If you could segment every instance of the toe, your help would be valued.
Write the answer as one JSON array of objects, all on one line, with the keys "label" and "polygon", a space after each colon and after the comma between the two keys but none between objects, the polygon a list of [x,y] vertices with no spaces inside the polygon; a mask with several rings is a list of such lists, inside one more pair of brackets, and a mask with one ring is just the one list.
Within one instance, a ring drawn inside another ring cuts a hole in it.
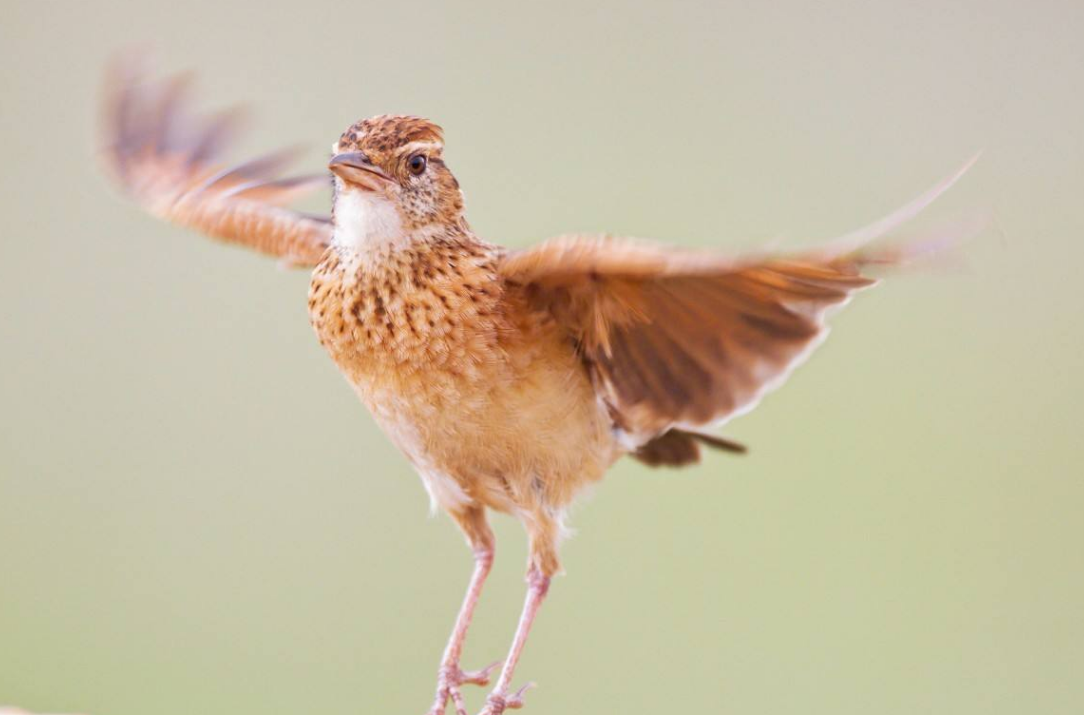
[{"label": "toe", "polygon": [[507,698],[505,706],[508,709],[521,709],[524,705],[524,701],[523,697],[526,691],[536,686],[534,682],[529,682],[521,687],[515,694],[508,698]]},{"label": "toe", "polygon": [[524,693],[535,685],[532,681],[523,686],[511,696],[502,695],[497,693],[492,693],[487,699],[487,706],[481,715],[500,715],[507,710],[521,709],[524,705]]},{"label": "toe", "polygon": [[502,661],[498,660],[482,669],[474,671],[459,671],[458,675],[460,684],[472,684],[484,686],[489,683],[491,674],[496,668],[500,666]]}]

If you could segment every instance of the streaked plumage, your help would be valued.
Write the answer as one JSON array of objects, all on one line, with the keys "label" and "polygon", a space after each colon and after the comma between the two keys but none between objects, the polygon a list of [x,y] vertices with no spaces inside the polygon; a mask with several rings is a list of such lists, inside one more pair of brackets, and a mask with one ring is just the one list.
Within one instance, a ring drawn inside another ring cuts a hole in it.
[{"label": "streaked plumage", "polygon": [[493,536],[486,522],[486,508],[516,515],[530,534],[529,595],[515,641],[486,711],[494,714],[521,704],[521,693],[510,694],[510,680],[534,615],[558,566],[565,511],[582,487],[598,480],[617,458],[627,453],[650,465],[683,465],[698,462],[700,444],[738,452],[744,448],[707,431],[753,408],[766,392],[776,387],[826,335],[825,315],[874,282],[860,272],[867,263],[894,263],[919,248],[870,248],[868,243],[910,217],[951,185],[963,170],[879,223],[826,248],[792,256],[728,257],[712,251],[680,251],[631,239],[584,235],[561,236],[524,251],[509,251],[477,238],[465,220],[460,186],[443,161],[443,131],[422,118],[389,114],[356,123],[340,136],[331,165],[335,185],[334,220],[295,212],[284,205],[327,180],[323,177],[277,178],[290,153],[278,153],[231,168],[218,164],[218,151],[235,127],[230,115],[201,124],[183,114],[184,82],[151,85],[122,65],[112,79],[107,160],[121,186],[150,213],[299,266],[315,266],[309,299],[311,321],[322,344],[389,436],[416,467],[433,500],[459,523],[476,555],[475,575],[442,664],[437,700],[431,713],[443,712],[447,698],[464,714],[459,685],[488,679],[488,671],[470,674],[458,669],[461,644],[493,555]]}]

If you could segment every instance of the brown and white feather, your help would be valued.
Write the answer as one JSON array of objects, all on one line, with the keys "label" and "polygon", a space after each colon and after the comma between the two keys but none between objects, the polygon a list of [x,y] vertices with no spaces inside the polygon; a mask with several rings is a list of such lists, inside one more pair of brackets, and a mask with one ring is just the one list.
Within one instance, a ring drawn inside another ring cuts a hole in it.
[{"label": "brown and white feather", "polygon": [[279,151],[232,167],[220,161],[221,150],[238,131],[242,115],[236,109],[201,122],[187,115],[184,101],[189,81],[183,76],[157,85],[140,78],[137,64],[118,63],[110,74],[107,94],[105,160],[121,187],[150,213],[169,221],[196,230],[223,241],[240,244],[293,265],[310,266],[317,264],[330,242],[331,226],[329,218],[305,214],[285,207],[290,202],[330,184],[326,174],[283,178],[277,175],[296,155],[296,150]]}]

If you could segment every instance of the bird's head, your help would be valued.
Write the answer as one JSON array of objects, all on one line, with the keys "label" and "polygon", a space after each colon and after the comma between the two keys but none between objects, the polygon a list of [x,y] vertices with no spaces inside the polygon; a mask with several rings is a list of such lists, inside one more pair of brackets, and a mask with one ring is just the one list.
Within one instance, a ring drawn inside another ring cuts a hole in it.
[{"label": "bird's head", "polygon": [[348,243],[392,240],[422,228],[462,225],[463,197],[457,181],[442,160],[443,136],[441,127],[423,118],[401,115],[382,115],[360,121],[347,129],[334,146],[329,168],[336,178],[335,216],[337,240]]}]

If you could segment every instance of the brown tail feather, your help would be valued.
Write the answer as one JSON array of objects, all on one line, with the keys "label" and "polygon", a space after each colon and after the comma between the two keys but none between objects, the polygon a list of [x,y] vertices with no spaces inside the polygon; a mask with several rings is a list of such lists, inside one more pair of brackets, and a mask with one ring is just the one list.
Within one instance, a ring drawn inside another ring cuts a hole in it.
[{"label": "brown tail feather", "polygon": [[710,447],[742,455],[747,452],[746,446],[739,443],[715,436],[672,429],[646,443],[632,454],[634,458],[649,466],[670,466],[679,467],[698,463],[700,459],[700,443]]}]

